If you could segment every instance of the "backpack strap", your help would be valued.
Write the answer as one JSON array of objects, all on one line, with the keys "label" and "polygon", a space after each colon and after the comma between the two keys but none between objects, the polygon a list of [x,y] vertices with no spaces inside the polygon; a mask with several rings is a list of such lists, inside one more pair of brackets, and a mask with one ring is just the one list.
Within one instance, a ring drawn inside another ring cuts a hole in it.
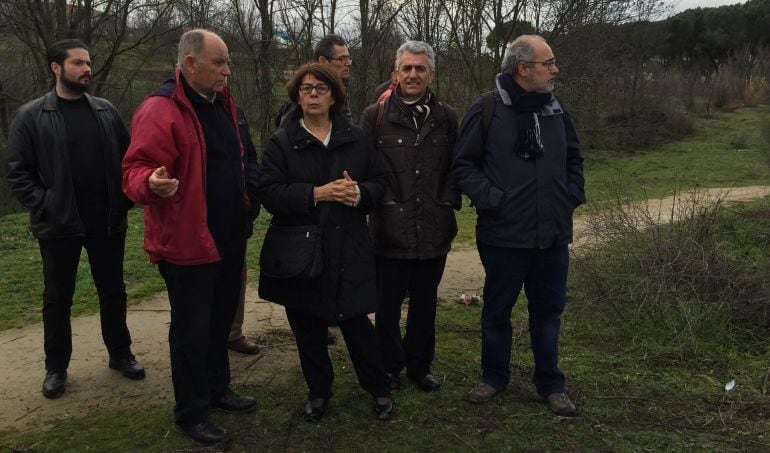
[{"label": "backpack strap", "polygon": [[378,107],[376,120],[375,127],[375,131],[378,131],[382,123],[383,118],[384,114],[384,107],[385,99],[378,101]]},{"label": "backpack strap", "polygon": [[482,135],[483,143],[487,143],[486,142],[493,117],[494,116],[495,106],[494,91],[490,91],[482,94]]}]

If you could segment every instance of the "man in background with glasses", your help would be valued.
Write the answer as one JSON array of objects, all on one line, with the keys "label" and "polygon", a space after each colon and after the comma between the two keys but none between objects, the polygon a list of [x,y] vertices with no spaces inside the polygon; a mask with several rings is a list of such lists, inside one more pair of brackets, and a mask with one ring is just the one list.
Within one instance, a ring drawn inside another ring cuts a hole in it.
[{"label": "man in background with glasses", "polygon": [[523,34],[508,45],[494,92],[484,94],[470,107],[463,120],[454,154],[453,175],[455,182],[477,207],[477,246],[486,274],[482,315],[482,382],[468,393],[467,400],[478,404],[485,403],[508,386],[510,379],[511,338],[512,334],[511,312],[523,285],[528,302],[530,339],[535,365],[533,381],[539,395],[547,401],[551,410],[559,416],[576,416],[576,408],[566,395],[564,375],[558,366],[558,343],[561,315],[566,303],[566,288],[569,259],[568,245],[572,240],[572,220],[574,208],[585,202],[583,170],[580,146],[572,118],[553,95],[554,81],[559,72],[552,49],[541,36]]},{"label": "man in background with glasses", "polygon": [[[347,94],[349,84],[350,70],[352,63],[352,59],[345,39],[338,35],[334,34],[327,34],[319,40],[314,49],[312,61],[327,65],[342,81],[344,87]],[[276,116],[275,121],[276,127],[283,127],[286,121],[290,116],[299,112],[295,104],[287,101]],[[346,101],[342,112],[348,120],[352,120],[352,114],[349,102],[349,97],[346,96]]]}]

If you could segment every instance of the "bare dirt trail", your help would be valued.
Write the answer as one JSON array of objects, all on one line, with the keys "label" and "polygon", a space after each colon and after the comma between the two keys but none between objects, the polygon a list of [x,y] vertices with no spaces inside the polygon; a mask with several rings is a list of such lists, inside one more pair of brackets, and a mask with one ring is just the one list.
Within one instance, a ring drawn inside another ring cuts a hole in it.
[{"label": "bare dirt trail", "polygon": [[[91,412],[107,409],[127,409],[151,406],[164,406],[170,409],[173,403],[167,339],[169,318],[169,310],[165,292],[129,308],[128,321],[134,343],[133,350],[148,372],[144,381],[129,381],[107,367],[107,355],[101,338],[98,314],[78,317],[72,319],[73,351],[65,395],[55,400],[45,400],[40,391],[44,374],[43,334],[42,323],[0,332],[0,431],[11,429],[24,431],[44,428],[54,420],[79,417]],[[235,387],[264,385],[284,379],[289,371],[299,366],[297,354],[282,307],[260,300],[254,285],[248,285],[244,332],[257,335],[263,351],[255,357],[231,353],[232,382]],[[481,293],[484,273],[475,247],[465,247],[450,253],[439,293],[440,298],[452,302],[457,301],[461,293]],[[711,189],[706,191],[712,199],[722,193],[724,202],[742,202],[770,195],[770,186],[728,189]],[[575,246],[589,244],[585,220],[577,218],[575,224]],[[671,211],[673,197],[660,200],[648,200],[650,210],[659,210],[662,216]]]}]

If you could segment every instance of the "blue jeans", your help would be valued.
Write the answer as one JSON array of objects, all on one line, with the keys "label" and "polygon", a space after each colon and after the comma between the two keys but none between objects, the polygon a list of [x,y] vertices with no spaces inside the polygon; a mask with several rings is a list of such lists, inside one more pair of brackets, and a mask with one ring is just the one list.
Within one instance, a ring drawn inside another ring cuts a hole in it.
[{"label": "blue jeans", "polygon": [[535,362],[534,383],[540,396],[564,391],[564,375],[558,367],[558,341],[560,326],[560,318],[566,303],[566,284],[569,261],[569,253],[567,244],[544,249],[518,249],[497,247],[478,243],[478,249],[486,274],[482,315],[482,359],[483,381],[498,390],[504,390],[509,382],[512,333],[511,314],[523,284],[528,301],[529,323],[531,346]]}]

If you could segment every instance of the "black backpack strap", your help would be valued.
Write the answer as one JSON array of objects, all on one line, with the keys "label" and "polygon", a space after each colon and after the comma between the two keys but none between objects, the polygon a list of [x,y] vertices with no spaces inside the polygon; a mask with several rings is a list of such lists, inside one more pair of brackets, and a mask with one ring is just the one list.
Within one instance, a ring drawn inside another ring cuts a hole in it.
[{"label": "black backpack strap", "polygon": [[482,94],[482,123],[483,143],[485,143],[487,139],[491,125],[492,120],[494,115],[495,107],[494,91],[490,91]]}]

